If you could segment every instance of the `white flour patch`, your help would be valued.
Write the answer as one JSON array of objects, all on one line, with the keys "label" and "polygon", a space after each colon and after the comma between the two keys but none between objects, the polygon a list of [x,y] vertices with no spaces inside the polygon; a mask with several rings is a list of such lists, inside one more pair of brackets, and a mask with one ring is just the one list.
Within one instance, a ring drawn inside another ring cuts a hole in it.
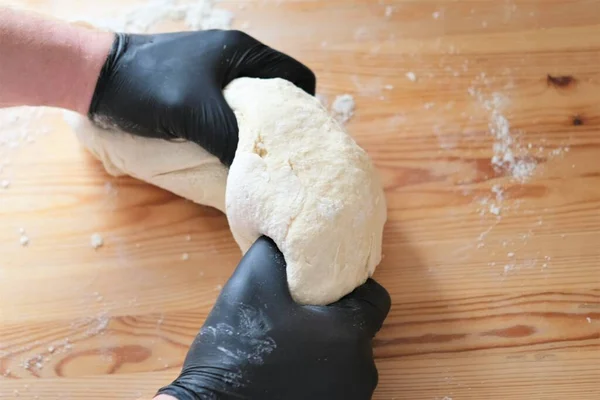
[{"label": "white flour patch", "polygon": [[90,244],[94,249],[98,249],[99,247],[103,246],[104,242],[103,237],[98,233],[93,233],[90,238]]},{"label": "white flour patch", "polygon": [[492,149],[492,156],[490,162],[495,170],[511,178],[511,180],[521,183],[527,182],[534,174],[537,166],[537,162],[529,150],[529,147],[521,141],[522,132],[512,130],[511,125],[505,113],[507,107],[509,103],[508,97],[501,93],[495,92],[488,96],[481,91],[474,88],[470,87],[467,92],[478,101],[488,114],[488,131],[493,140]]},{"label": "white flour patch", "polygon": [[153,0],[121,12],[117,15],[90,18],[88,15],[72,19],[73,22],[80,21],[87,22],[100,28],[122,32],[143,33],[151,32],[154,27],[165,22],[183,22],[185,26],[191,30],[216,29],[229,29],[233,20],[233,14],[226,10],[215,8],[216,0],[196,0],[192,1],[174,0]]},{"label": "white flour patch", "polygon": [[339,122],[343,124],[347,122],[354,114],[355,106],[355,102],[353,96],[349,94],[344,94],[336,97],[333,102],[331,107],[331,111],[334,117]]},{"label": "white flour patch", "polygon": [[[476,239],[478,249],[488,246],[496,250],[500,246],[503,251],[486,250],[491,260],[487,266],[497,268],[500,276],[506,277],[523,269],[539,268],[540,272],[549,268],[551,257],[541,252],[532,252],[527,249],[529,243],[535,232],[543,223],[542,217],[519,233],[514,233],[501,239],[494,235],[490,235],[491,231],[504,221],[520,213],[537,213],[541,211],[521,210],[523,200],[511,198],[520,191],[520,187],[530,182],[541,170],[538,160],[550,160],[556,157],[562,157],[569,152],[569,144],[565,143],[549,148],[546,139],[538,139],[536,143],[528,142],[526,133],[513,127],[510,120],[510,98],[507,92],[490,90],[491,83],[497,83],[495,78],[487,77],[485,73],[480,73],[468,89],[468,94],[485,113],[487,120],[487,137],[491,139],[490,165],[497,175],[484,177],[493,181],[487,192],[474,198],[476,209],[485,228]],[[513,86],[511,78],[503,87],[509,91]],[[505,75],[510,75],[509,69]]]},{"label": "white flour patch", "polygon": [[19,241],[22,247],[23,246],[28,246],[30,241],[29,237],[24,234],[23,233],[20,237]]}]

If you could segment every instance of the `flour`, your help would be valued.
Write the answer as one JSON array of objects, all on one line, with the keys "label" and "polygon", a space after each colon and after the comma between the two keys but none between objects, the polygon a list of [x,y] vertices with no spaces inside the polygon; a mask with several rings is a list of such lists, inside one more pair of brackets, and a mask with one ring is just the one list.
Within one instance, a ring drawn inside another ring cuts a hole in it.
[{"label": "flour", "polygon": [[183,22],[186,27],[191,30],[216,29],[229,29],[233,19],[233,14],[226,10],[215,8],[216,0],[196,0],[192,1],[176,0],[153,0],[127,10],[122,11],[117,15],[113,15],[106,17],[98,17],[83,16],[72,19],[73,22],[87,22],[99,28],[113,31],[133,33],[149,33],[158,25],[165,22]]},{"label": "flour", "polygon": [[[480,90],[470,87],[467,92],[477,100],[480,105],[485,109],[488,114],[488,132],[493,139],[492,150],[492,156],[490,162],[496,171],[501,172],[507,175],[514,181],[521,183],[525,183],[534,175],[537,165],[535,159],[529,150],[532,144],[525,145],[521,140],[521,132],[515,132],[511,129],[511,125],[505,114],[505,111],[509,103],[508,97],[499,92],[494,92],[490,95],[486,95]],[[485,79],[485,74],[481,74],[481,79]]]},{"label": "flour", "polygon": [[93,233],[90,238],[90,244],[94,249],[98,249],[99,247],[103,246],[104,242],[102,236],[98,233]]},{"label": "flour", "polygon": [[29,237],[24,234],[23,233],[20,237],[19,241],[22,247],[23,246],[28,246],[30,241],[29,238]]},{"label": "flour", "polygon": [[409,81],[410,80],[412,82],[416,82],[417,78],[415,73],[413,72],[407,72],[405,75]]},{"label": "flour", "polygon": [[[538,171],[537,159],[559,157],[570,151],[567,144],[549,151],[545,150],[546,140],[542,138],[539,143],[526,143],[525,133],[512,127],[508,115],[510,99],[505,93],[488,89],[492,80],[482,73],[476,77],[472,87],[468,87],[468,93],[487,114],[487,133],[492,140],[490,164],[498,175],[488,193],[477,198],[478,204],[477,211],[484,221],[494,218],[477,239],[477,248],[483,248],[489,241],[488,236],[493,229],[501,223],[503,219],[519,209],[521,200],[511,200],[507,195],[507,188],[527,184]],[[542,224],[541,216],[537,223],[520,233],[498,240],[505,252],[496,254],[495,250],[489,254],[493,259],[487,265],[501,268],[500,275],[505,277],[523,268],[539,267],[542,272],[549,266],[550,257],[539,253],[534,255],[524,251],[537,226]],[[505,87],[511,87],[510,81]]]},{"label": "flour", "polygon": [[331,111],[335,119],[342,124],[347,122],[354,114],[355,106],[355,102],[353,96],[349,94],[344,94],[336,97],[333,102],[331,107]]},{"label": "flour", "polygon": [[[488,125],[490,134],[494,137],[493,152],[491,163],[495,169],[507,172],[513,180],[523,183],[527,181],[533,174],[538,164],[532,158],[527,156],[526,151],[511,132],[509,120],[502,114],[500,106],[495,104],[502,104],[502,99],[499,94],[494,94],[494,107],[491,111],[489,124]],[[520,158],[516,158],[515,153],[519,154]]]}]

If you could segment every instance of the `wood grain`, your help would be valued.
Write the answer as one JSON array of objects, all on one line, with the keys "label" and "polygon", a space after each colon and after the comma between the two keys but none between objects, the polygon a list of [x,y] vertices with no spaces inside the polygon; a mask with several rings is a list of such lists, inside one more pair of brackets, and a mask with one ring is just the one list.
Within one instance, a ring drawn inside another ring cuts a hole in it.
[{"label": "wood grain", "polygon": [[[339,0],[249,1],[220,2],[235,13],[235,26],[304,61],[318,73],[318,90],[330,103],[337,94],[352,93],[357,103],[356,113],[346,127],[372,156],[383,176],[389,208],[383,260],[375,276],[393,295],[392,312],[374,343],[381,380],[374,399],[573,399],[600,399],[600,129],[600,2],[556,0],[484,1]],[[45,110],[33,127],[39,131],[32,143],[0,146],[0,160],[6,162],[0,177],[11,182],[0,194],[0,398],[146,399],[177,374],[188,346],[240,257],[223,215],[128,178],[112,179],[79,146],[57,110]],[[18,1],[0,0],[0,4],[25,6],[64,17],[76,15],[105,15],[137,2],[56,0]],[[494,129],[500,115],[507,120],[518,160],[530,160],[536,168],[521,181],[505,169],[492,167]],[[94,251],[89,242],[93,232],[101,233],[106,245]],[[19,227],[31,240],[26,248],[19,244]],[[0,138],[12,133],[0,126]],[[414,72],[414,83],[405,75]]]}]

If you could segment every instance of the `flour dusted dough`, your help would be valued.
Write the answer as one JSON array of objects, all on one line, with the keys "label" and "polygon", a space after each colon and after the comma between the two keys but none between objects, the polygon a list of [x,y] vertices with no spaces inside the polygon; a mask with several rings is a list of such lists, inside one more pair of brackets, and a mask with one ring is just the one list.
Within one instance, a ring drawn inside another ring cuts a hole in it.
[{"label": "flour dusted dough", "polygon": [[76,129],[79,138],[104,164],[112,175],[128,174],[161,187],[199,203],[210,205],[226,212],[234,238],[244,253],[261,234],[271,237],[286,257],[288,285],[295,300],[305,304],[327,304],[337,300],[364,282],[370,276],[381,259],[382,232],[386,217],[386,204],[380,180],[366,153],[349,137],[318,101],[290,83],[281,79],[265,80],[242,78],[230,83],[224,93],[238,120],[240,139],[236,155],[228,175],[217,159],[192,143],[173,143],[96,129],[82,119]]},{"label": "flour dusted dough", "polygon": [[199,146],[186,141],[167,141],[159,139],[144,138],[117,131],[101,129],[92,124],[88,119],[69,112],[65,114],[65,119],[73,127],[80,142],[97,158],[102,162],[107,172],[114,176],[128,175],[157,186],[202,205],[207,205],[225,212],[225,188],[228,171],[219,160]]},{"label": "flour dusted dough", "polygon": [[274,79],[268,83],[260,80],[242,79],[230,83],[226,92],[227,101],[235,111],[240,127],[240,139],[235,158],[229,172],[226,194],[227,214],[233,234],[244,253],[261,234],[272,238],[284,254],[287,264],[287,276],[292,295],[297,302],[311,304],[328,304],[338,299],[366,281],[381,259],[382,231],[386,216],[386,207],[382,186],[368,156],[328,113],[317,99],[310,96],[287,81]]}]

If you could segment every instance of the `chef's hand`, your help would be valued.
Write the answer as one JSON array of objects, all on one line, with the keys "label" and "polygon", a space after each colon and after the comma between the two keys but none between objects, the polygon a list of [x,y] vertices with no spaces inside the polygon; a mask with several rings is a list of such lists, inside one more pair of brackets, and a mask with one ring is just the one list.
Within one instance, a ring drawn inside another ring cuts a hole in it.
[{"label": "chef's hand", "polygon": [[153,35],[117,34],[111,51],[101,71],[89,110],[89,117],[101,125],[114,126],[128,132],[147,137],[168,139],[181,138],[195,142],[217,157],[226,165],[231,165],[238,142],[238,130],[236,118],[222,95],[222,91],[227,84],[237,77],[283,78],[292,82],[310,94],[314,96],[316,80],[311,70],[296,60],[264,45],[246,34],[239,31],[208,30],[204,31],[159,34]]},{"label": "chef's hand", "polygon": [[390,307],[390,297],[384,288],[371,279],[341,300],[328,306],[313,306],[299,305],[292,300],[287,284],[285,260],[271,239],[263,237],[257,240],[241,261],[233,275],[222,291],[214,307],[193,343],[185,360],[181,374],[173,383],[159,390],[159,394],[172,396],[180,400],[220,399],[305,400],[369,400],[378,382],[378,374],[373,360],[372,339],[381,327]]}]

